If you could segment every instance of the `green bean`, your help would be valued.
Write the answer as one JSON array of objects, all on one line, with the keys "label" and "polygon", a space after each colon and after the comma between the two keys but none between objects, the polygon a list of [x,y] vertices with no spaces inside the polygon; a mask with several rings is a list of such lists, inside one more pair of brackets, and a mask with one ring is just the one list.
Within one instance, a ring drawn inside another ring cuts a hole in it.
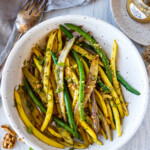
[{"label": "green bean", "polygon": [[120,83],[129,91],[134,94],[139,95],[140,95],[140,92],[139,92],[129,85],[118,72],[117,70],[116,72],[117,78]]},{"label": "green bean", "polygon": [[[60,25],[61,27],[61,29],[66,35],[69,39],[73,38],[73,36],[71,32],[66,28],[62,25]],[[90,45],[84,42],[80,43],[85,47],[93,50],[95,49]],[[76,43],[75,43],[75,44],[79,45]]]},{"label": "green bean", "polygon": [[[77,62],[79,70],[80,77],[79,92],[79,111],[82,122],[83,121],[85,120],[84,115],[84,106],[83,108],[84,102],[84,85],[85,87],[84,78],[85,78],[83,65],[81,60],[80,59],[79,55],[73,50],[72,51],[74,56]],[[65,27],[61,25],[62,28],[60,29],[69,37],[67,38],[72,38],[73,36]]]},{"label": "green bean", "polygon": [[77,64],[78,64],[79,72],[79,77],[80,81],[79,86],[79,111],[81,119],[83,122],[85,120],[84,111],[84,94],[85,80],[84,70],[82,62],[80,58],[80,57],[76,51],[72,50],[73,55],[76,60]]},{"label": "green bean", "polygon": [[112,83],[112,77],[111,70],[109,64],[109,62],[105,54],[102,49],[99,45],[98,42],[89,35],[87,33],[77,26],[72,24],[65,24],[66,26],[78,32],[79,33],[89,41],[91,45],[97,52],[101,58],[104,64],[106,71],[106,73],[111,83]]},{"label": "green bean", "polygon": [[60,126],[62,127],[71,133],[74,134],[73,130],[67,125],[62,121],[54,116],[53,117],[54,121]]},{"label": "green bean", "polygon": [[103,83],[99,80],[97,80],[97,84],[101,89],[102,87],[103,92],[106,93],[110,93],[110,91],[108,87]]},{"label": "green bean", "polygon": [[51,51],[52,58],[54,62],[55,66],[57,64],[58,60],[58,59],[53,51]]},{"label": "green bean", "polygon": [[42,85],[40,82],[40,80],[39,80],[34,76],[30,73],[27,67],[28,66],[24,66],[22,69],[24,75],[33,89],[39,96],[42,101],[43,104],[47,104],[47,99],[45,94],[41,91]]},{"label": "green bean", "polygon": [[[79,70],[80,77],[79,92],[79,111],[82,122],[83,121],[85,120],[84,113],[84,105],[83,107],[84,103],[84,87],[85,85],[84,81],[85,83],[84,78],[85,78],[83,65],[81,60],[80,59],[79,55],[73,50],[72,51],[74,56],[77,62]],[[69,37],[67,38],[72,38],[73,36],[64,26],[60,25],[60,26],[64,28],[61,28],[61,30]]]},{"label": "green bean", "polygon": [[[43,105],[35,95],[32,91],[28,82],[27,79],[24,79],[25,86],[30,96],[34,102],[40,109],[45,115],[47,111],[46,109]],[[74,131],[65,123],[59,119],[54,116],[53,115],[54,122],[55,120],[57,124],[65,129],[71,133],[76,137],[79,139],[80,139],[82,138],[78,135],[77,137]]]},{"label": "green bean", "polygon": [[30,96],[36,105],[40,108],[43,113],[46,113],[46,109],[43,105],[34,94],[31,89],[27,80],[28,79],[24,79],[24,82],[27,90]]},{"label": "green bean", "polygon": [[66,34],[69,39],[72,39],[73,37],[72,33],[69,32],[71,31],[69,31],[62,25],[60,25],[60,29]]},{"label": "green bean", "polygon": [[[75,136],[76,136],[74,131],[66,124],[62,121],[54,116],[53,115],[53,120],[61,127],[65,129],[71,133]],[[80,136],[76,138],[78,138],[78,139],[82,140],[82,138]]]},{"label": "green bean", "polygon": [[81,43],[83,47],[90,49],[95,51],[95,49],[90,45],[83,41],[82,43]]},{"label": "green bean", "polygon": [[65,101],[67,112],[69,122],[71,129],[73,129],[74,119],[73,120],[73,115],[71,107],[70,99],[68,89],[65,81],[64,86],[64,95]]},{"label": "green bean", "polygon": [[[140,95],[140,92],[139,92],[133,88],[122,78],[120,74],[116,71],[117,76],[118,80],[126,89],[134,94],[139,95]],[[102,88],[102,90],[107,92],[108,91],[109,93],[109,90],[107,90],[107,86],[101,82],[97,82],[97,85]],[[90,49],[94,50],[92,46],[84,42],[81,43],[82,45],[83,46]]]},{"label": "green bean", "polygon": [[78,135],[77,137],[76,135],[73,129],[72,129],[65,123],[61,120],[57,118],[54,116],[53,115],[53,120],[61,127],[65,129],[75,136],[77,138],[81,140],[82,140],[80,136]]},{"label": "green bean", "polygon": [[79,135],[75,124],[74,117],[72,111],[72,107],[70,101],[69,92],[66,84],[65,82],[64,89],[64,95],[65,101],[67,112],[69,123],[72,130],[73,128],[75,136],[79,138]]},{"label": "green bean", "polygon": [[[67,112],[67,114],[69,122],[71,129],[73,129],[75,133],[74,133],[76,137],[80,138],[78,137],[81,137],[79,135],[75,124],[73,115],[72,110],[72,106],[71,106],[69,94],[68,89],[66,83],[64,83],[64,95]],[[51,53],[52,55],[53,60],[55,64],[56,66],[58,61],[58,60],[55,54],[56,53]]]},{"label": "green bean", "polygon": [[88,59],[84,56],[82,56],[82,57],[87,64],[90,69],[90,64]]}]

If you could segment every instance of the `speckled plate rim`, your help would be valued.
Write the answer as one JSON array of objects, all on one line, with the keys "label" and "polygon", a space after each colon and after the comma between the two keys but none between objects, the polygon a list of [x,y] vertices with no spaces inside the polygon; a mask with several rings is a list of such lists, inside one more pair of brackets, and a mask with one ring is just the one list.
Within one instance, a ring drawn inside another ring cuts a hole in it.
[{"label": "speckled plate rim", "polygon": [[[6,86],[5,84],[7,79],[5,75],[6,73],[7,75],[7,70],[8,68],[14,53],[16,53],[16,50],[17,48],[24,40],[26,38],[30,35],[31,32],[35,32],[36,31],[40,28],[41,28],[46,24],[51,23],[49,22],[54,21],[65,18],[79,18],[84,20],[84,18],[88,19],[89,20],[95,22],[93,21],[98,21],[98,22],[107,26],[113,30],[117,32],[123,36],[131,45],[132,43],[133,48],[137,54],[138,57],[141,62],[142,67],[143,65],[143,73],[145,78],[146,84],[147,82],[146,87],[145,94],[146,92],[145,98],[145,102],[146,106],[145,107],[141,113],[142,113],[142,117],[141,119],[136,126],[136,128],[134,128],[132,132],[128,137],[128,138],[122,141],[117,145],[116,145],[111,149],[115,150],[119,148],[129,141],[131,138],[135,133],[136,132],[140,125],[143,120],[144,116],[146,112],[149,96],[149,85],[148,78],[144,63],[138,51],[129,38],[123,33],[113,26],[101,20],[86,16],[74,15],[65,15],[67,16],[62,16],[53,18],[45,21],[39,24],[34,27],[29,31],[18,41],[13,49],[10,54],[7,60],[2,77],[1,87],[2,99],[5,112],[6,115],[8,119],[11,126],[12,126],[16,132],[20,137],[24,137],[24,134],[17,128],[14,128],[15,127],[16,127],[16,124],[12,118],[11,114],[10,109],[8,106],[8,100],[5,99],[6,95],[7,97],[5,90],[6,90]],[[38,150],[40,148],[38,147],[28,139],[25,139],[26,144]],[[9,114],[10,116],[7,115]]]},{"label": "speckled plate rim", "polygon": [[[115,0],[110,0],[110,6],[113,17],[119,28],[131,39],[139,44],[146,46],[150,45],[150,42],[145,42],[147,43],[141,42],[140,38],[139,40],[135,39],[132,37],[131,36],[128,32],[126,32],[123,26],[121,26],[119,22],[117,17],[115,17],[115,13],[116,14],[114,9],[113,8],[113,1]],[[130,16],[129,15],[129,17],[130,17]],[[149,44],[148,45],[148,43],[149,43]]]}]

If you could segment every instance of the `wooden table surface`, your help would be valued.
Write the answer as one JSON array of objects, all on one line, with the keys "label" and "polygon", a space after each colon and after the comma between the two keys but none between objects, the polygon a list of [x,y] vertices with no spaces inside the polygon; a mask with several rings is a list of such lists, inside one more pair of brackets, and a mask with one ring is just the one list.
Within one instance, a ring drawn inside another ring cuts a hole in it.
[{"label": "wooden table surface", "polygon": [[[110,7],[110,1],[108,0],[93,0],[91,3],[86,6],[79,6],[77,7],[60,10],[58,10],[47,13],[44,14],[42,20],[45,20],[53,17],[65,15],[85,15],[97,18],[105,21],[109,23],[118,28],[118,27],[113,18]],[[128,143],[127,143],[122,147],[118,150],[150,150],[150,102],[144,119],[140,127],[136,133]],[[9,124],[9,123],[5,115],[4,111],[1,100],[0,103],[0,125],[5,124]],[[29,148],[27,145],[20,142],[17,142],[16,147],[15,145],[14,150],[29,150]],[[134,43],[139,51],[141,52],[143,51],[143,47],[136,43]],[[0,129],[0,140],[1,142],[4,135],[6,133]],[[4,150],[1,147],[0,145],[0,150]]]}]

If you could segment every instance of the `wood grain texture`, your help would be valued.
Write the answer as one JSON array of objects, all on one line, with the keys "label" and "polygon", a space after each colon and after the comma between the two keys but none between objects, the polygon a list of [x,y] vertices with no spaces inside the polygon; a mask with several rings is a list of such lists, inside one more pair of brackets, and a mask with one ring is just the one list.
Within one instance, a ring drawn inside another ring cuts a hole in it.
[{"label": "wood grain texture", "polygon": [[[89,5],[85,6],[79,6],[77,7],[60,10],[54,11],[44,14],[42,21],[53,17],[65,15],[85,15],[101,19],[109,23],[118,28],[118,27],[113,18],[111,13],[110,6],[110,1],[108,0],[93,0]],[[150,150],[150,108],[150,102],[144,119],[140,127],[136,133],[128,143],[118,150]],[[0,104],[0,110],[1,114],[0,119],[0,125],[3,124],[8,124],[8,121],[5,116],[4,110],[1,103]],[[14,149],[15,150],[29,150],[29,147],[26,145],[18,141]],[[143,51],[143,47],[142,47],[138,44],[134,43],[138,50],[141,52]],[[0,128],[0,141],[2,141],[2,137],[3,137],[5,132],[3,132]],[[2,149],[1,147],[0,150]]]}]

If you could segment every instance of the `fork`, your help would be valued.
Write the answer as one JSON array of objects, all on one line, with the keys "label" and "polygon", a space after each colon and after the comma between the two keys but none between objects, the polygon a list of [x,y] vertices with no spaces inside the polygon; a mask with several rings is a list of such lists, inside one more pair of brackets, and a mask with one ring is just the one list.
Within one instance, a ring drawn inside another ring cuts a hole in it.
[{"label": "fork", "polygon": [[15,44],[25,32],[31,28],[36,24],[37,24],[41,17],[47,2],[47,0],[28,0],[28,1],[24,6],[19,12],[17,16],[13,30],[11,35],[5,48],[1,54],[0,57],[0,78],[1,80],[2,71],[6,61],[8,55],[11,50]]}]

